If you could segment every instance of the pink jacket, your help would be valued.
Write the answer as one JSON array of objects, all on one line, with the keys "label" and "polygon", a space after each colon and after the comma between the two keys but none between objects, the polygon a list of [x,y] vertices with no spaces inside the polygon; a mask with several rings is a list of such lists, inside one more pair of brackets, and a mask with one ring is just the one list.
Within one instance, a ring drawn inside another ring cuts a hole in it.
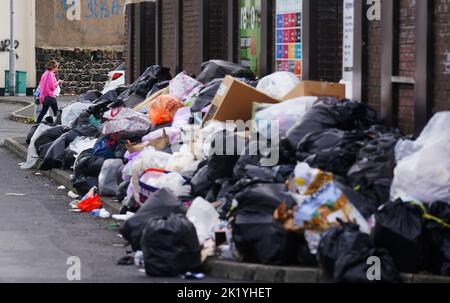
[{"label": "pink jacket", "polygon": [[45,71],[41,78],[40,83],[40,89],[39,87],[40,92],[39,97],[41,105],[42,104],[45,97],[49,96],[54,97],[55,97],[55,90],[57,89],[58,85],[55,75],[52,71]]}]

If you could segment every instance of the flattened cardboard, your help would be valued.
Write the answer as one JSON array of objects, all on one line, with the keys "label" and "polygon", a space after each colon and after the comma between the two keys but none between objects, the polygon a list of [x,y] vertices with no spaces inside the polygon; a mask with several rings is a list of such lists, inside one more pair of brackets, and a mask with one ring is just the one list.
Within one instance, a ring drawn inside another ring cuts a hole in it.
[{"label": "flattened cardboard", "polygon": [[252,116],[253,102],[275,104],[281,102],[278,100],[273,98],[238,80],[230,76],[226,76],[213,100],[209,111],[203,120],[203,124],[210,120],[216,120],[224,122],[228,120],[240,120],[247,121],[251,120]]},{"label": "flattened cardboard", "polygon": [[282,101],[286,101],[294,98],[306,96],[327,97],[335,97],[339,100],[345,99],[345,85],[337,83],[330,82],[312,81],[301,81],[301,83],[285,96]]}]

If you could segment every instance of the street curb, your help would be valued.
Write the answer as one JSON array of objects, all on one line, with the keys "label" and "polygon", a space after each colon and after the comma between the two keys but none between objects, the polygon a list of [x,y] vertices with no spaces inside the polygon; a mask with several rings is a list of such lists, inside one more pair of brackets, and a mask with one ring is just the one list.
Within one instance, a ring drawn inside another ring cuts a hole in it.
[{"label": "street curb", "polygon": [[[217,278],[240,280],[247,281],[271,283],[334,283],[318,268],[292,267],[267,265],[244,263],[224,260],[220,260],[214,257],[210,257],[203,263],[202,268],[205,274]],[[450,277],[428,275],[416,274],[402,274],[403,282],[406,283],[450,283]]]},{"label": "street curb", "polygon": [[[212,277],[218,278],[257,282],[276,283],[332,283],[320,269],[315,268],[277,266],[246,263],[232,261],[222,260],[213,257],[209,257],[202,265],[203,272]],[[450,283],[450,277],[415,274],[401,274],[405,283]],[[73,190],[72,184],[70,178],[70,174],[66,171],[58,169],[54,169],[43,173],[68,189]],[[27,148],[16,140],[16,138],[10,138],[5,140],[4,146],[21,158],[26,159]],[[118,213],[120,209],[119,203],[110,198],[102,197],[105,209],[112,213]]]},{"label": "street curb", "polygon": [[33,108],[34,111],[34,104],[32,103],[31,102],[29,106],[26,106],[14,112],[13,112],[9,115],[9,119],[13,121],[26,124],[30,124],[34,123],[34,117],[24,116],[17,113],[20,112],[28,108]]},{"label": "street curb", "polygon": [[13,112],[9,115],[9,120],[15,121],[20,123],[29,124],[30,120],[33,117],[29,117],[18,114],[18,112],[25,110],[25,109],[30,107],[34,107],[34,106],[33,102],[31,102],[24,100],[16,100],[0,98],[0,103],[10,104],[15,105],[22,105],[24,106],[20,109]]},{"label": "street curb", "polygon": [[[67,190],[76,191],[73,187],[70,175],[68,172],[60,169],[53,169],[49,171],[42,171],[42,173],[52,179],[57,183],[66,187]],[[26,159],[27,152],[27,148],[22,144],[17,141],[16,138],[9,138],[5,140],[5,141],[3,146],[8,149],[22,159]],[[120,210],[120,204],[112,198],[106,197],[102,197],[101,199],[103,203],[106,210],[111,213],[118,213]]]}]

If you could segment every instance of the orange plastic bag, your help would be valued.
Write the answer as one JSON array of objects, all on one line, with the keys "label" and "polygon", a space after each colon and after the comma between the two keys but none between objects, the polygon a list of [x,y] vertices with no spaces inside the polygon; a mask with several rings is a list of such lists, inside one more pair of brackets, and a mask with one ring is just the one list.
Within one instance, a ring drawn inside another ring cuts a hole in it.
[{"label": "orange plastic bag", "polygon": [[154,100],[149,103],[149,112],[148,110],[149,119],[153,125],[158,125],[160,124],[172,122],[176,112],[179,108],[183,107],[183,103],[177,98],[170,95],[163,95],[158,97]]},{"label": "orange plastic bag", "polygon": [[98,194],[91,197],[89,197],[82,201],[77,204],[77,208],[81,210],[83,212],[91,212],[94,210],[101,208],[103,205],[99,195]]}]

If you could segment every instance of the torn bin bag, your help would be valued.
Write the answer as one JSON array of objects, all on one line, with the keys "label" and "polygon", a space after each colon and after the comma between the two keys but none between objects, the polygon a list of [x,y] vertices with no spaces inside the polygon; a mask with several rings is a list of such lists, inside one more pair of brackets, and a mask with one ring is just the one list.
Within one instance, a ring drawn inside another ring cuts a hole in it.
[{"label": "torn bin bag", "polygon": [[185,215],[172,213],[168,216],[155,216],[147,221],[141,237],[141,245],[144,257],[145,272],[149,276],[162,276],[173,277],[185,272],[198,269],[201,263],[201,249],[194,225],[187,219]]},{"label": "torn bin bag", "polygon": [[142,232],[144,229],[148,220],[153,217],[167,217],[172,213],[185,215],[186,211],[184,206],[171,191],[164,189],[160,189],[152,195],[147,200],[140,208],[134,216],[124,222],[120,229],[120,232],[125,240],[130,243],[134,251],[140,250],[140,240]]},{"label": "torn bin bag", "polygon": [[429,246],[426,242],[425,236],[423,232],[424,228],[424,210],[419,205],[399,200],[387,203],[381,207],[375,215],[376,224],[374,230],[374,240],[377,247],[386,248],[393,258],[397,268],[402,272],[411,273],[416,273],[420,270],[426,267],[426,262],[429,256]]}]

